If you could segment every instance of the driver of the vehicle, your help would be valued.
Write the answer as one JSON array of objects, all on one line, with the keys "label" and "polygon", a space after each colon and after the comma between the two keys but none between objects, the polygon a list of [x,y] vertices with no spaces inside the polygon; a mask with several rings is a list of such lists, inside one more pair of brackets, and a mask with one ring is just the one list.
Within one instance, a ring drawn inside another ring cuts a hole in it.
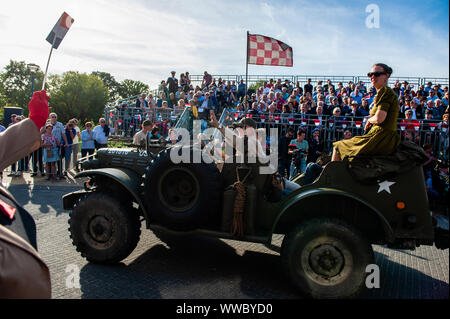
[{"label": "driver of the vehicle", "polygon": [[[220,126],[214,113],[212,111],[211,116],[211,122],[212,126],[218,129],[225,138],[225,142],[233,147],[236,151],[236,155],[239,156],[255,157],[259,159],[261,163],[269,163],[265,150],[257,137],[256,130],[256,122],[250,118],[245,118],[241,120],[233,125],[237,130],[232,130],[227,127]],[[274,173],[272,178],[273,186],[285,191],[285,193],[289,193],[301,187],[298,184],[284,178],[280,178],[277,173]],[[247,138],[247,143],[248,147],[246,148],[247,154],[239,154],[240,150],[236,149],[236,145],[244,145],[244,141],[239,140]],[[272,167],[272,172],[277,172],[277,169]]]}]

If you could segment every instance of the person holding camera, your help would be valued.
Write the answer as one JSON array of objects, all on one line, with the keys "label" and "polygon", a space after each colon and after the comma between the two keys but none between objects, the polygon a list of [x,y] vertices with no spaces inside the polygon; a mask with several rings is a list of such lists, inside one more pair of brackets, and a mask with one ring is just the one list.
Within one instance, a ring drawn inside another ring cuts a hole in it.
[{"label": "person holding camera", "polygon": [[94,141],[96,149],[106,148],[108,143],[108,138],[109,134],[114,132],[114,129],[109,127],[106,123],[106,122],[105,118],[99,118],[99,125],[96,126],[93,131],[94,135]]},{"label": "person holding camera", "polygon": [[65,149],[65,155],[64,153],[65,162],[65,167],[64,176],[67,176],[67,172],[69,169],[72,156],[73,144],[73,139],[75,138],[76,134],[76,129],[75,131],[73,120],[71,120],[66,124],[65,129],[65,133],[67,141],[68,142],[64,145]]},{"label": "person holding camera", "polygon": [[308,153],[309,145],[306,139],[306,132],[303,130],[299,130],[297,133],[297,139],[292,139],[289,145],[290,149],[288,153],[292,156],[292,160],[290,170],[291,173],[290,178],[295,176],[304,172],[306,168],[306,156]]}]

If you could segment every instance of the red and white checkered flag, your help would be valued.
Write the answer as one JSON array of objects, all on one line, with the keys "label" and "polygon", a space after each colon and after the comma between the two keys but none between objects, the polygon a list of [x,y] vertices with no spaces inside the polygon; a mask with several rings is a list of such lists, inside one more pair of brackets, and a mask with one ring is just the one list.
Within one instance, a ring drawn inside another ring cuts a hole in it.
[{"label": "red and white checkered flag", "polygon": [[293,67],[293,51],[291,47],[284,43],[276,39],[260,35],[252,35],[248,34],[248,44],[249,46],[248,59],[247,63],[250,64],[263,65],[280,66],[284,66]]}]

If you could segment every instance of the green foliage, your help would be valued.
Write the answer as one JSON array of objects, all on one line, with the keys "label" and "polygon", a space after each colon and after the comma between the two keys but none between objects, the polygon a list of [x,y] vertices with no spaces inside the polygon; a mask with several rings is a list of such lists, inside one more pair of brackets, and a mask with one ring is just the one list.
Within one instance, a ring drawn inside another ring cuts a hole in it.
[{"label": "green foliage", "polygon": [[99,117],[103,116],[104,108],[108,99],[108,91],[105,87],[101,79],[96,75],[88,75],[84,73],[80,73],[73,71],[69,71],[58,77],[52,78],[52,85],[49,92],[51,97],[50,102],[51,111],[58,113],[58,120],[65,123],[70,119],[75,117],[82,123],[88,120],[93,120],[95,124]]},{"label": "green foliage", "polygon": [[24,108],[26,116],[28,113],[28,103],[31,97],[32,81],[32,77],[34,77],[34,90],[38,90],[41,88],[44,74],[38,70],[33,76],[24,61],[16,61],[10,60],[9,64],[4,68],[4,72],[0,74],[0,105],[16,105]]},{"label": "green foliage", "polygon": [[116,79],[110,73],[98,71],[96,71],[91,73],[91,75],[94,75],[99,77],[102,81],[105,87],[107,88],[109,96],[108,98],[108,102],[112,102],[115,101],[120,98],[119,91],[120,93],[120,83],[116,81]]},{"label": "green foliage", "polygon": [[123,98],[131,97],[148,91],[150,87],[146,84],[140,81],[131,80],[129,79],[125,79],[120,83],[119,96]]},{"label": "green foliage", "polygon": [[[81,126],[87,120],[97,122],[98,118],[104,115],[104,107],[109,102],[115,101],[120,98],[127,98],[149,91],[149,86],[142,82],[129,79],[123,81],[119,83],[110,73],[99,71],[94,71],[90,75],[73,71],[69,71],[59,75],[49,75],[46,84],[46,89],[51,97],[49,102],[51,112],[56,112],[60,121],[65,122],[71,118],[79,118]],[[0,71],[0,119],[3,112],[3,106],[17,106],[23,108],[26,117],[28,114],[28,103],[31,97],[32,87],[32,82],[34,83],[34,91],[41,90],[44,74],[39,70],[33,75],[34,81],[32,81],[32,74],[29,69],[25,61],[18,61],[10,60],[9,64],[5,66],[3,72]]]}]

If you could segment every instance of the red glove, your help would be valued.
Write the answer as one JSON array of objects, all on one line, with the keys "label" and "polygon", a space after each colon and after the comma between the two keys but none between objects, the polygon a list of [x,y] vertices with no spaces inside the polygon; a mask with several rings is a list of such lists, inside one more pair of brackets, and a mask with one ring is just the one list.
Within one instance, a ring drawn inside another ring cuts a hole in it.
[{"label": "red glove", "polygon": [[49,108],[48,104],[49,96],[47,95],[45,89],[41,91],[35,91],[29,104],[29,117],[35,124],[39,131],[43,126],[44,126],[48,117],[49,112]]}]

